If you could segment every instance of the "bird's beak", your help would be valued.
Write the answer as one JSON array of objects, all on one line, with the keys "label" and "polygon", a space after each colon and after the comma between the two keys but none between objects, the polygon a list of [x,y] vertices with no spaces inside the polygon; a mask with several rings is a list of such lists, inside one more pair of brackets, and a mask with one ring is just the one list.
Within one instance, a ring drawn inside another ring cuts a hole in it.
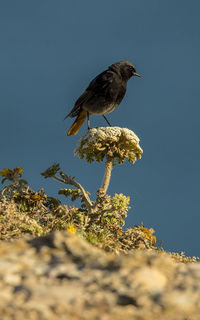
[{"label": "bird's beak", "polygon": [[139,77],[141,77],[141,75],[135,72],[134,71],[133,75]]}]

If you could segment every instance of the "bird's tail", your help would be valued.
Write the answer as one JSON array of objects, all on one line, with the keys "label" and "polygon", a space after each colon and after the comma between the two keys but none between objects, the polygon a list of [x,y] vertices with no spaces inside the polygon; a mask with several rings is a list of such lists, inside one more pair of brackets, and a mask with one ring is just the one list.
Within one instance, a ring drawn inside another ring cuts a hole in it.
[{"label": "bird's tail", "polygon": [[83,123],[87,117],[87,111],[83,110],[81,110],[81,111],[78,115],[76,119],[70,128],[67,133],[67,136],[72,135],[76,135],[78,132]]}]

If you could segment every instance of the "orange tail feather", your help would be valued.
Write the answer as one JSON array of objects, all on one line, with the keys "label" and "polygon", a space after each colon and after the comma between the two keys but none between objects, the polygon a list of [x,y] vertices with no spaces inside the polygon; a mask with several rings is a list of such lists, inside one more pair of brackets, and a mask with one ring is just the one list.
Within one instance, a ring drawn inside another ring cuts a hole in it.
[{"label": "orange tail feather", "polygon": [[83,123],[87,117],[87,111],[83,110],[79,113],[79,114],[74,122],[70,128],[67,133],[67,136],[72,135],[76,135],[78,132]]}]

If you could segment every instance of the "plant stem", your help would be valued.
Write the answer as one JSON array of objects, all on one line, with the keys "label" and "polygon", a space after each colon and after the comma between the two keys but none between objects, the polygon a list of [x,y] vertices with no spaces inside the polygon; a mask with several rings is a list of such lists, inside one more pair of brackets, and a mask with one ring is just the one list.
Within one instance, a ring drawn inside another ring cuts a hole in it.
[{"label": "plant stem", "polygon": [[53,176],[52,177],[52,178],[62,183],[64,183],[66,182],[62,179],[61,179],[55,175]]},{"label": "plant stem", "polygon": [[81,190],[82,194],[82,197],[89,212],[92,212],[92,203],[88,195],[85,190],[81,185],[81,184],[76,181],[75,180],[75,179],[70,177],[63,172],[61,170],[60,174],[62,178],[63,179],[56,177],[58,181],[63,182],[63,183],[75,186],[76,188]]},{"label": "plant stem", "polygon": [[112,168],[113,164],[112,166],[112,159],[109,157],[106,158],[105,167],[105,171],[103,180],[102,185],[102,187],[101,187],[104,193],[106,194],[110,181]]}]

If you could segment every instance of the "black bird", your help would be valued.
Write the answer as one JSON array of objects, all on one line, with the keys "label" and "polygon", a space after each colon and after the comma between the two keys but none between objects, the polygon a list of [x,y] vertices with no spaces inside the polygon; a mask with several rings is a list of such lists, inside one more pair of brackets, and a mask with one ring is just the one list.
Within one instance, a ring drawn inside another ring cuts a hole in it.
[{"label": "black bird", "polygon": [[128,80],[133,76],[141,77],[136,71],[134,65],[127,61],[120,61],[108,67],[108,69],[103,72],[93,79],[83,94],[79,97],[70,113],[65,117],[65,119],[68,117],[76,117],[74,122],[68,131],[66,135],[76,135],[86,118],[88,118],[88,128],[89,126],[89,115],[102,115],[105,119],[110,126],[110,124],[105,116],[105,115],[115,110],[122,100],[126,92],[127,84]]}]

